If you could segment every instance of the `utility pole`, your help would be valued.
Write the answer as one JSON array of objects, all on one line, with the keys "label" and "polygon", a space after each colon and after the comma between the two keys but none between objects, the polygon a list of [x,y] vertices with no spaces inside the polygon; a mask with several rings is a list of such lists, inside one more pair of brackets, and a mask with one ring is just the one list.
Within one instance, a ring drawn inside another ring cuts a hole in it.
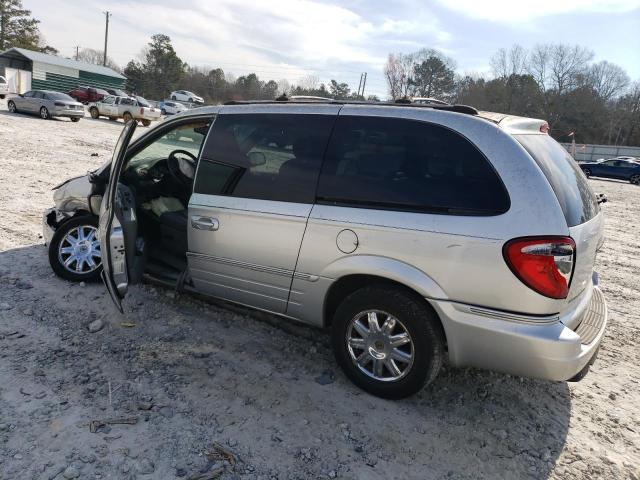
[{"label": "utility pole", "polygon": [[78,45],[76,46],[75,47],[76,51],[75,60],[78,61],[79,57],[79,50],[80,46]]},{"label": "utility pole", "polygon": [[358,88],[357,95],[360,96],[360,92],[362,85],[363,78],[363,74],[361,72],[361,75]]},{"label": "utility pole", "polygon": [[364,76],[362,86],[362,91],[361,96],[364,97],[366,83],[367,77],[367,72],[364,72]]},{"label": "utility pole", "polygon": [[107,60],[107,53],[108,35],[109,23],[109,19],[112,14],[108,11],[104,12],[102,13],[104,13],[106,18],[105,33],[104,55],[103,60],[103,66],[106,66]]}]

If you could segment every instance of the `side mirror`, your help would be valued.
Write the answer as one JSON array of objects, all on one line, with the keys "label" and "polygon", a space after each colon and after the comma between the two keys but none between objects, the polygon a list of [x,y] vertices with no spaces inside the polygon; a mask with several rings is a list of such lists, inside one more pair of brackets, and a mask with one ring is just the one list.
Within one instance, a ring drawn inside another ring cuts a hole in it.
[{"label": "side mirror", "polygon": [[248,154],[249,162],[252,167],[259,166],[266,164],[266,157],[263,152],[253,151]]}]

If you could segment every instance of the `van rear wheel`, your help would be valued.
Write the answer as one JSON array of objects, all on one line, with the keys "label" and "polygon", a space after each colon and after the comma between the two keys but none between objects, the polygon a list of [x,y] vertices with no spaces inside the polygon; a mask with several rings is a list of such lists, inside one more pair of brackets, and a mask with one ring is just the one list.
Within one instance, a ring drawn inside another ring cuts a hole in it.
[{"label": "van rear wheel", "polygon": [[436,378],[444,358],[444,339],[439,321],[434,311],[418,297],[400,288],[382,285],[374,285],[360,289],[346,297],[336,310],[332,326],[332,345],[337,361],[349,379],[361,388],[377,396],[394,399],[403,398],[416,393]]}]

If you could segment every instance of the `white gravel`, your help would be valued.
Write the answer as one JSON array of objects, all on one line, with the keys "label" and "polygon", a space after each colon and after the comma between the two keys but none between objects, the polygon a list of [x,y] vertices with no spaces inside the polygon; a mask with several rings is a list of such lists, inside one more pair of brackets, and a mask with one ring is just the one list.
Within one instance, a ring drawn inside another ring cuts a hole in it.
[{"label": "white gravel", "polygon": [[[640,479],[640,330],[638,322],[640,307],[640,188],[618,181],[591,181],[595,190],[608,194],[606,234],[608,238],[597,262],[610,310],[610,325],[597,361],[586,379],[576,384],[516,378],[484,371],[445,369],[433,385],[410,399],[394,402],[371,397],[351,385],[334,364],[325,333],[258,313],[214,305],[148,285],[131,288],[124,317],[117,313],[101,284],[75,285],[56,278],[50,270],[41,236],[41,212],[51,205],[51,187],[73,175],[79,175],[107,160],[123,124],[87,118],[78,123],[7,114],[5,101],[0,105],[0,479],[104,478],[113,479],[227,478],[474,479]],[[136,424],[105,424],[90,432],[90,421],[133,419]],[[87,326],[98,319],[103,328],[91,334]]]}]

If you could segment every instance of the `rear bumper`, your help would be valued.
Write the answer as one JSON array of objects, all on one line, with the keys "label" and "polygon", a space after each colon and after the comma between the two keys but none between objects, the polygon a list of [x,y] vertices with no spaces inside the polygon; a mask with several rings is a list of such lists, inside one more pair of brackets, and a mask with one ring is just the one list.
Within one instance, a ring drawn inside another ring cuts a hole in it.
[{"label": "rear bumper", "polygon": [[84,108],[78,109],[56,108],[51,112],[52,116],[59,117],[81,118],[84,117]]},{"label": "rear bumper", "polygon": [[572,310],[566,317],[552,316],[541,318],[514,317],[508,320],[498,312],[492,317],[491,311],[453,302],[430,300],[443,322],[448,345],[450,362],[455,366],[468,366],[488,369],[521,376],[560,381],[583,377],[588,367],[595,359],[606,328],[608,313],[605,299],[600,290],[594,286],[579,307]]}]

